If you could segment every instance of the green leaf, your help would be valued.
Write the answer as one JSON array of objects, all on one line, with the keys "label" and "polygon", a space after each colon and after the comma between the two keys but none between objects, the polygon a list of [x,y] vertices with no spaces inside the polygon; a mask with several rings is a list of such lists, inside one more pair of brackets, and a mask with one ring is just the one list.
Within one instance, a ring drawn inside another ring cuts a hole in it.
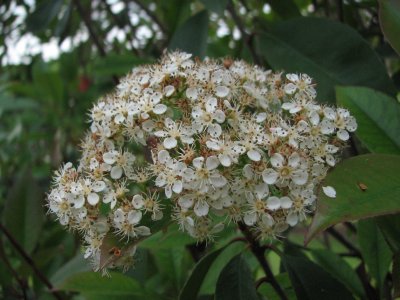
[{"label": "green leaf", "polygon": [[100,297],[103,299],[132,299],[132,297],[144,297],[140,299],[154,299],[148,295],[136,280],[116,272],[111,272],[109,277],[103,276],[99,273],[91,272],[85,272],[83,273],[79,273],[72,276],[67,279],[59,286],[59,290],[79,292],[86,297],[90,299],[99,299]]},{"label": "green leaf", "polygon": [[44,196],[32,175],[30,169],[26,168],[25,167],[17,177],[16,181],[9,191],[5,205],[3,214],[4,218],[4,224],[11,234],[24,249],[26,252],[31,253],[35,247],[39,238],[44,219],[43,206],[43,202]]},{"label": "green leaf", "polygon": [[194,269],[185,283],[179,297],[180,300],[189,300],[196,299],[197,296],[203,281],[207,274],[210,268],[213,263],[229,244],[225,246],[210,253],[201,259],[196,265]]},{"label": "green leaf", "polygon": [[400,253],[400,214],[395,214],[397,215],[389,215],[376,218],[375,219],[386,241],[394,254],[399,253]]},{"label": "green leaf", "polygon": [[227,8],[228,0],[201,0],[201,1],[208,10],[216,13],[222,16],[223,16],[226,6]]},{"label": "green leaf", "polygon": [[126,74],[132,70],[136,66],[142,64],[150,63],[152,61],[141,58],[139,58],[134,55],[130,53],[125,54],[110,54],[105,57],[99,57],[95,62],[93,66],[93,73],[98,76],[109,76],[114,75],[121,76]]},{"label": "green leaf", "polygon": [[[341,222],[350,221],[376,216],[396,213],[400,211],[400,188],[398,170],[400,163],[400,156],[396,155],[378,154],[368,154],[355,157],[345,160],[337,165],[327,176],[321,185],[324,186],[333,186],[336,190],[336,198],[329,198],[322,192],[322,188],[319,189],[317,209],[305,239],[307,244],[315,235],[331,226]],[[366,186],[366,191],[360,188],[360,183]]]},{"label": "green leaf", "polygon": [[169,46],[169,50],[174,50],[178,49],[192,54],[201,58],[205,57],[207,45],[208,27],[208,13],[205,9],[191,17],[183,24],[179,27],[173,35],[170,42]]},{"label": "green leaf", "polygon": [[391,45],[396,52],[400,55],[400,38],[399,40],[400,32],[400,2],[397,0],[379,0],[379,19],[381,27],[385,37]]},{"label": "green leaf", "polygon": [[340,299],[342,300],[353,299],[351,294],[342,283],[338,281],[327,272],[311,261],[300,257],[285,256],[283,259],[284,264],[296,293],[298,299],[317,300],[335,300]]},{"label": "green leaf", "polygon": [[354,294],[359,297],[363,299],[365,298],[365,293],[361,282],[359,278],[356,273],[345,260],[335,253],[329,250],[323,249],[312,250],[312,254],[317,263],[333,276],[335,278],[342,283]]},{"label": "green leaf", "polygon": [[392,258],[392,253],[377,225],[374,219],[369,219],[367,220],[362,220],[358,222],[358,238],[361,252],[365,262],[372,277],[377,281],[377,285],[380,290],[385,278],[389,270],[390,263]]},{"label": "green leaf", "polygon": [[293,0],[269,0],[268,3],[271,7],[272,11],[274,11],[280,16],[283,18],[291,18],[300,17],[301,15],[299,10],[297,6]]},{"label": "green leaf", "polygon": [[268,32],[264,32],[257,37],[258,47],[260,52],[274,69],[289,72],[304,72],[313,77],[317,84],[318,100],[326,102],[334,103],[335,96],[334,86],[339,85],[355,85],[366,86],[393,94],[397,91],[387,74],[386,69],[375,52],[363,38],[354,30],[346,25],[325,19],[302,17],[274,24]]},{"label": "green leaf", "polygon": [[355,133],[362,143],[367,147],[369,151],[377,153],[400,154],[400,104],[394,99],[380,92],[368,88],[358,87],[336,87],[336,95],[338,104],[348,108],[357,120],[358,128]]},{"label": "green leaf", "polygon": [[41,1],[39,5],[35,9],[33,13],[28,16],[26,21],[28,30],[33,32],[37,32],[47,28],[50,23],[59,13],[61,8],[64,1],[62,0],[44,0],[46,1]]},{"label": "green leaf", "polygon": [[257,292],[256,290],[254,281],[252,279],[253,277],[250,269],[241,253],[232,259],[225,267],[222,271],[218,279],[216,288],[215,297],[216,300],[258,300]]},{"label": "green leaf", "polygon": [[[293,288],[291,284],[289,276],[287,272],[284,272],[279,274],[275,276],[276,281],[277,281],[284,291],[289,300],[297,300],[297,298]],[[266,296],[266,299],[271,300],[281,300],[281,298],[274,289],[268,282],[264,282],[259,288],[258,286],[257,292],[264,296]]]},{"label": "green leaf", "polygon": [[89,262],[85,259],[84,258],[82,254],[78,254],[73,258],[69,261],[63,265],[54,273],[50,279],[53,285],[57,287],[58,286],[62,284],[68,277],[70,277],[75,274],[83,272],[90,271],[91,269]]},{"label": "green leaf", "polygon": [[400,252],[399,252],[394,256],[392,269],[393,289],[393,297],[396,298],[400,297]]}]

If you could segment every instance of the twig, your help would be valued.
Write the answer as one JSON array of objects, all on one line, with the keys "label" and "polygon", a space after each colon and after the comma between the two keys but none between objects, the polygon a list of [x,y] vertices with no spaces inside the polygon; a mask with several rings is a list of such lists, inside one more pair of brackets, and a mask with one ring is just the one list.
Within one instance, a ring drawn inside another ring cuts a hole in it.
[{"label": "twig", "polygon": [[59,293],[54,290],[54,287],[44,274],[40,271],[33,260],[25,251],[6,228],[0,222],[0,229],[4,234],[16,250],[22,257],[26,262],[32,269],[37,276],[48,288],[51,294],[57,299],[61,300],[63,299]]},{"label": "twig", "polygon": [[261,65],[261,62],[253,46],[252,39],[250,35],[246,32],[244,25],[242,21],[236,12],[234,8],[234,6],[232,0],[228,1],[227,9],[228,11],[232,17],[232,18],[239,30],[246,45],[249,50],[253,60],[255,64]]},{"label": "twig", "polygon": [[[75,0],[73,1],[76,7],[78,12],[82,19],[89,32],[89,34],[99,53],[101,57],[106,57],[106,52],[103,46],[95,32],[90,19],[83,8],[79,0]],[[114,75],[112,77],[115,84],[118,84],[119,82],[118,78]]]},{"label": "twig", "polygon": [[9,261],[5,252],[2,240],[0,238],[0,256],[4,262],[6,266],[10,271],[18,283],[20,285],[24,300],[25,299],[29,299],[27,298],[26,289],[26,284],[23,279],[19,276],[18,272],[14,269]]},{"label": "twig", "polygon": [[[116,25],[120,28],[122,28],[125,26],[124,25],[121,21],[112,11],[110,6],[107,2],[106,0],[101,0],[108,13],[114,21]],[[135,48],[133,42],[134,38],[128,30],[126,33],[126,35],[127,37],[134,53],[135,55],[139,56],[139,54],[138,49]],[[134,34],[136,30],[129,21],[128,24],[128,25],[133,34]]]},{"label": "twig", "polygon": [[130,0],[133,2],[143,10],[153,21],[153,22],[157,24],[157,25],[164,34],[168,33],[167,32],[167,29],[162,23],[156,15],[145,5],[139,0]]},{"label": "twig", "polygon": [[259,242],[257,240],[244,223],[238,222],[238,226],[249,243],[250,244],[250,248],[252,252],[259,262],[264,271],[269,282],[274,289],[282,300],[289,300],[279,284],[276,280],[266,260],[264,255],[265,247],[260,246]]},{"label": "twig", "polygon": [[344,246],[352,253],[355,254],[353,255],[360,258],[362,257],[360,251],[351,243],[346,239],[337,231],[333,228],[330,228],[326,231]]},{"label": "twig", "polygon": [[267,277],[263,277],[261,278],[258,280],[257,280],[255,284],[256,290],[260,287],[262,283],[267,282],[265,283],[269,283],[269,281]]}]

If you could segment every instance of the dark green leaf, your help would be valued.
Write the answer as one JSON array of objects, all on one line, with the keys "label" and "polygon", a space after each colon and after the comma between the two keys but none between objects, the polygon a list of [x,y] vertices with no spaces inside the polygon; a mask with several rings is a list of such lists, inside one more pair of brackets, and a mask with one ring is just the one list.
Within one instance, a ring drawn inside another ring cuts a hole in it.
[{"label": "dark green leaf", "polygon": [[115,75],[120,76],[124,75],[132,70],[136,66],[140,64],[145,64],[150,62],[150,60],[146,60],[141,58],[139,58],[134,55],[130,53],[125,54],[110,54],[105,57],[101,57],[96,60],[93,67],[94,74],[98,76],[108,76]]},{"label": "dark green leaf", "polygon": [[208,14],[206,10],[203,10],[190,18],[176,30],[172,37],[168,49],[173,50],[178,49],[192,54],[201,58],[205,57],[207,45],[208,25]]},{"label": "dark green leaf", "polygon": [[64,1],[62,0],[46,0],[41,2],[36,8],[34,12],[28,16],[26,21],[28,30],[35,32],[40,31],[46,28],[50,23],[58,14],[61,8]]},{"label": "dark green leaf", "polygon": [[356,134],[362,143],[367,147],[369,151],[377,153],[400,154],[400,104],[394,99],[380,92],[368,88],[358,87],[337,87],[336,90],[337,103],[349,109],[356,118],[359,125]]},{"label": "dark green leaf", "polygon": [[216,288],[215,297],[216,300],[253,300],[251,299],[258,300],[257,292],[255,288],[255,285],[251,271],[241,253],[232,259],[225,267],[222,271],[218,279]]},{"label": "dark green leaf", "polygon": [[228,3],[228,0],[201,0],[201,1],[208,10],[216,13],[222,16],[223,16],[225,9]]},{"label": "dark green leaf", "polygon": [[377,286],[381,288],[387,273],[388,273],[390,264],[392,257],[392,253],[377,225],[374,219],[368,219],[366,220],[362,220],[358,222],[358,238],[362,255],[367,266],[370,274],[377,282]]},{"label": "dark green leaf", "polygon": [[84,259],[83,255],[82,254],[78,254],[73,258],[58,269],[56,273],[50,278],[50,280],[54,286],[58,287],[57,286],[61,285],[63,281],[75,274],[88,271],[91,270],[88,260]]},{"label": "dark green leaf", "polygon": [[376,218],[375,219],[385,239],[389,246],[392,250],[393,253],[400,253],[400,214],[395,214],[397,215],[389,215]]},{"label": "dark green leaf", "polygon": [[313,249],[312,254],[317,263],[333,276],[335,278],[346,286],[352,293],[361,298],[365,298],[365,293],[361,282],[359,278],[355,272],[345,260],[335,253],[330,250],[319,249],[314,251]]},{"label": "dark green leaf", "polygon": [[24,249],[28,253],[32,252],[36,245],[42,228],[44,218],[43,207],[43,201],[44,197],[39,188],[29,169],[25,168],[21,172],[17,177],[17,180],[11,188],[8,194],[3,213],[5,226]]},{"label": "dark green leaf", "polygon": [[[323,182],[321,186],[333,186],[336,190],[336,198],[330,198],[326,196],[320,187],[318,194],[319,198],[316,212],[306,237],[306,242],[308,242],[318,233],[337,223],[356,220],[380,215],[393,214],[400,211],[400,188],[398,172],[400,164],[400,156],[395,155],[377,154],[367,154],[348,159],[338,164],[328,175]],[[363,183],[363,189],[359,186]]]},{"label": "dark green leaf", "polygon": [[318,100],[333,103],[335,98],[334,91],[335,85],[355,85],[366,86],[393,94],[396,92],[393,84],[387,74],[385,67],[367,42],[353,29],[345,25],[325,19],[309,18],[302,17],[274,24],[269,31],[261,34],[257,38],[260,52],[274,69],[290,72],[304,72],[313,77],[317,84]]},{"label": "dark green leaf", "polygon": [[293,0],[271,0],[267,1],[271,7],[272,11],[274,11],[280,16],[283,18],[289,18],[300,17],[301,15],[299,10],[297,6],[294,2]]},{"label": "dark green leaf", "polygon": [[397,0],[379,0],[379,18],[381,27],[385,37],[391,45],[396,52],[400,55],[400,38],[399,40],[400,32],[400,2]]},{"label": "dark green leaf", "polygon": [[211,266],[216,259],[224,250],[228,245],[221,248],[210,253],[201,259],[197,264],[184,285],[179,297],[180,300],[189,300],[196,299],[197,296],[203,281],[207,274]]},{"label": "dark green leaf", "polygon": [[393,297],[396,298],[400,297],[400,252],[396,253],[393,260],[392,272],[393,282]]},{"label": "dark green leaf", "polygon": [[[291,284],[289,276],[287,272],[284,272],[279,274],[275,276],[276,281],[277,281],[284,291],[289,300],[297,300],[297,298],[293,288]],[[264,282],[257,290],[257,292],[266,297],[267,300],[281,300],[281,298],[274,289],[269,282]]]},{"label": "dark green leaf", "polygon": [[131,278],[116,272],[109,273],[111,277],[103,276],[99,273],[91,272],[85,272],[83,273],[79,273],[72,276],[65,280],[59,287],[60,290],[65,291],[72,291],[79,292],[86,297],[90,299],[99,299],[100,297],[103,299],[132,299],[132,297],[144,297],[141,299],[155,299],[147,294],[137,281]]},{"label": "dark green leaf", "polygon": [[285,256],[283,259],[285,266],[290,278],[298,299],[317,300],[335,300],[340,299],[342,300],[353,299],[351,293],[347,290],[345,286],[320,267],[311,261],[300,257]]}]

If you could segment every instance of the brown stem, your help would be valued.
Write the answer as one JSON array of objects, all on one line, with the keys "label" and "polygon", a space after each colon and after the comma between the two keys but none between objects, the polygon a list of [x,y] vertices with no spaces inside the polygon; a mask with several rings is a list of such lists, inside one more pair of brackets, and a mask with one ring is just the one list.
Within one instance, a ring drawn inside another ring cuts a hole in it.
[{"label": "brown stem", "polygon": [[355,254],[353,255],[360,258],[362,257],[360,251],[351,243],[345,238],[337,231],[333,228],[330,228],[326,231],[344,246],[352,253]]},{"label": "brown stem", "polygon": [[265,258],[264,253],[266,248],[261,246],[256,238],[245,224],[239,221],[238,226],[249,243],[250,244],[250,248],[252,252],[257,259],[264,271],[269,282],[274,289],[282,300],[289,300],[279,284],[276,280]]},{"label": "brown stem", "polygon": [[261,62],[255,50],[253,45],[251,36],[246,32],[244,25],[242,21],[236,12],[233,4],[232,0],[230,0],[227,5],[227,9],[240,32],[245,43],[245,44],[249,50],[253,60],[255,64],[261,65]]},{"label": "brown stem", "polygon": [[164,25],[154,13],[145,5],[139,0],[130,0],[133,2],[138,6],[151,18],[153,22],[157,24],[157,25],[164,34],[168,33],[167,32],[167,30],[165,26]]},{"label": "brown stem", "polygon": [[27,299],[26,288],[27,286],[23,279],[19,276],[18,272],[14,269],[9,261],[5,252],[2,240],[0,238],[0,256],[1,258],[4,262],[6,266],[10,271],[13,276],[16,280],[20,286],[23,295],[23,299]]},{"label": "brown stem", "polygon": [[54,290],[54,287],[44,274],[40,271],[33,260],[25,251],[8,230],[0,223],[0,230],[2,231],[9,241],[26,262],[32,269],[39,279],[44,283],[55,298],[61,300],[63,299],[59,293]]},{"label": "brown stem", "polygon": [[[92,22],[90,18],[87,13],[86,13],[79,0],[74,0],[74,3],[76,7],[78,12],[82,19],[89,32],[90,38],[91,38],[99,53],[101,57],[106,57],[106,52],[92,25]],[[114,75],[112,77],[115,84],[118,84],[119,82],[118,78]]]}]

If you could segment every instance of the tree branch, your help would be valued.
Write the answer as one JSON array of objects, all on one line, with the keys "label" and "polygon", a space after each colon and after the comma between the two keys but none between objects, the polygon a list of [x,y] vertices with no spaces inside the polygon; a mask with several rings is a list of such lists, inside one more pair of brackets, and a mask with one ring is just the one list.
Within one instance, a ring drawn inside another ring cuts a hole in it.
[{"label": "tree branch", "polygon": [[246,32],[245,27],[242,21],[236,12],[233,4],[232,0],[228,1],[227,9],[228,11],[232,17],[232,18],[239,30],[241,34],[245,44],[249,50],[253,60],[255,64],[260,65],[261,65],[261,62],[254,48],[252,41],[252,37]]},{"label": "tree branch", "polygon": [[259,262],[265,273],[268,281],[277,293],[282,300],[289,300],[279,284],[276,280],[264,256],[264,252],[266,248],[261,246],[256,238],[250,231],[248,227],[243,223],[239,221],[238,226],[249,243],[250,244],[250,248],[252,252],[255,256]]},{"label": "tree branch", "polygon": [[151,18],[153,22],[157,24],[157,25],[164,34],[167,34],[167,29],[164,25],[154,13],[145,5],[139,0],[130,0],[138,6]]},{"label": "tree branch", "polygon": [[337,231],[333,228],[330,228],[326,231],[344,246],[352,253],[355,254],[353,255],[360,258],[362,257],[360,251],[351,243],[345,238]]},{"label": "tree branch", "polygon": [[[81,4],[79,0],[73,0],[74,3],[77,10],[83,21],[89,32],[89,34],[99,53],[101,57],[106,57],[106,52],[100,40],[96,34],[94,29],[92,25],[92,22],[86,13]],[[119,84],[119,79],[114,75],[112,77],[115,84]]]},{"label": "tree branch", "polygon": [[21,256],[32,269],[39,279],[46,285],[50,292],[56,299],[61,300],[63,299],[59,293],[54,290],[54,287],[44,274],[40,271],[33,260],[25,251],[22,247],[15,239],[7,229],[0,222],[0,229],[4,234],[12,245]]}]

